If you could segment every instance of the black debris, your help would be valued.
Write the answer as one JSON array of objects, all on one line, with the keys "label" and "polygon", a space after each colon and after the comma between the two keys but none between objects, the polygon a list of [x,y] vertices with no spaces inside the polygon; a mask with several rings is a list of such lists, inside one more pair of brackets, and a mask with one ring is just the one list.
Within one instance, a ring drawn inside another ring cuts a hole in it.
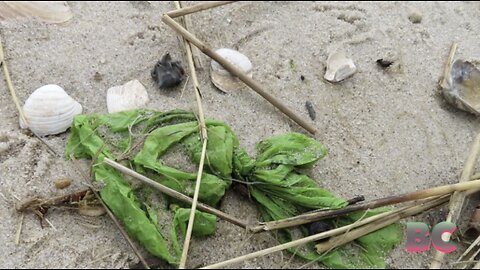
[{"label": "black debris", "polygon": [[176,86],[183,80],[185,72],[181,65],[179,61],[173,61],[169,53],[166,53],[159,62],[158,61],[151,73],[153,80],[157,83],[160,88],[168,88]]},{"label": "black debris", "polygon": [[316,113],[314,109],[313,104],[309,101],[307,101],[306,104],[306,108],[308,112],[309,116],[312,120],[315,120],[316,116]]}]

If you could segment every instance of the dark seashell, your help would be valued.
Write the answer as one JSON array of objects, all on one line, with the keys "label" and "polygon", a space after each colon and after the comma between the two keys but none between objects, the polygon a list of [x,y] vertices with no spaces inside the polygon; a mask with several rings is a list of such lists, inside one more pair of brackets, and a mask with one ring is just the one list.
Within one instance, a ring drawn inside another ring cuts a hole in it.
[{"label": "dark seashell", "polygon": [[387,68],[391,66],[394,62],[395,61],[388,60],[381,58],[383,59],[380,59],[376,60],[376,62],[379,66],[383,68]]},{"label": "dark seashell", "polygon": [[332,228],[330,224],[326,222],[321,221],[317,221],[317,222],[310,223],[308,228],[309,234],[309,235],[313,235],[321,233],[327,231],[331,230]]},{"label": "dark seashell", "polygon": [[183,78],[185,73],[179,61],[173,61],[169,53],[166,53],[157,63],[151,73],[151,75],[154,80],[160,88],[170,88],[179,85]]},{"label": "dark seashell", "polygon": [[467,61],[460,60],[456,60],[453,64],[447,78],[447,84],[445,88],[442,88],[442,92],[445,99],[452,105],[459,109],[478,115],[480,115],[480,70],[476,68],[473,64]]}]

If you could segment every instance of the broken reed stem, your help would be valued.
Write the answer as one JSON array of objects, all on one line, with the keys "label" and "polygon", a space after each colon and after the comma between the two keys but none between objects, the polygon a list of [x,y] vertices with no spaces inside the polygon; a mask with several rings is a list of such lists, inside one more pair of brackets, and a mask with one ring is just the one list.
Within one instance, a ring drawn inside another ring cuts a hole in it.
[{"label": "broken reed stem", "polygon": [[458,263],[465,263],[464,268],[471,262],[468,261],[464,261],[462,262],[462,259],[471,252],[472,249],[477,246],[480,242],[480,237],[479,235],[476,239],[465,251],[457,260],[455,263],[460,264]]},{"label": "broken reed stem", "polygon": [[[198,48],[190,46],[192,52],[192,56],[194,61],[194,65],[196,69],[203,69],[203,65],[201,57],[201,55]],[[191,31],[192,27],[191,15],[186,15],[184,16],[179,18],[180,21],[182,25],[187,31]],[[183,6],[181,1],[174,1],[175,7],[180,10]],[[183,42],[182,41],[181,47],[185,47]],[[177,35],[177,37],[181,38],[181,40],[185,40],[181,37]],[[185,52],[186,54],[186,49]]]},{"label": "broken reed stem", "polygon": [[15,245],[17,245],[18,246],[20,242],[20,238],[23,225],[24,215],[24,213],[21,213],[20,220],[18,224],[16,233],[15,238]]},{"label": "broken reed stem", "polygon": [[431,197],[443,195],[457,191],[473,190],[476,191],[480,190],[480,180],[470,181],[470,182],[447,185],[432,188],[418,191],[401,195],[397,195],[379,199],[364,203],[348,206],[344,208],[336,210],[330,210],[306,213],[290,218],[280,220],[261,223],[258,225],[250,228],[253,233],[264,231],[268,231],[287,228],[305,224],[324,219],[332,218],[363,210],[370,209],[401,203],[423,199]]},{"label": "broken reed stem", "polygon": [[[94,194],[97,199],[103,206],[107,214],[114,223],[137,257],[145,268],[146,269],[150,269],[150,267],[133,242],[127,233],[118,220],[108,207],[103,201],[98,192],[91,188],[90,187],[90,191]],[[79,174],[83,177],[85,182],[89,183],[91,179],[86,175],[82,169],[78,166],[76,158],[72,155],[70,155],[71,162],[74,166]]]},{"label": "broken reed stem", "polygon": [[[179,266],[180,269],[184,269],[186,264],[190,242],[195,216],[201,184],[204,164],[205,160],[206,152],[208,141],[208,137],[201,97],[198,79],[196,73],[194,61],[190,43],[186,39],[182,38],[186,52],[190,73],[192,80],[193,86],[193,90],[195,94],[198,111],[199,120],[200,128],[200,132],[203,142],[201,156],[198,169],[196,182],[194,194],[188,224],[181,256]],[[179,2],[175,4],[179,6],[181,5]]]},{"label": "broken reed stem", "polygon": [[[480,149],[480,132],[474,140],[472,147],[471,147],[469,155],[465,164],[464,169],[460,178],[459,184],[466,183],[472,183],[471,179],[474,172],[475,167],[478,157]],[[449,213],[446,220],[448,222],[456,223],[460,216],[464,203],[466,196],[465,192],[456,191],[453,194],[449,204]],[[439,269],[443,263],[445,254],[436,250],[434,257],[430,266],[430,269]],[[450,234],[446,240],[447,242],[450,238]],[[456,47],[455,43],[452,47]]]},{"label": "broken reed stem", "polygon": [[207,142],[206,138],[203,142],[202,153],[200,163],[199,165],[200,167],[198,172],[196,186],[190,213],[189,221],[186,234],[183,248],[179,266],[179,269],[185,269],[186,262],[188,254],[189,244],[190,246],[190,240],[193,228],[194,218],[195,220],[195,214],[197,206],[200,187],[202,175],[202,169],[204,164]]},{"label": "broken reed stem", "polygon": [[32,130],[29,127],[29,125],[26,119],[19,101],[9,73],[8,67],[5,61],[5,57],[4,52],[1,36],[0,37],[0,64],[2,67],[5,78],[7,84],[7,88],[8,88],[13,101],[21,119],[24,124],[50,151],[58,157],[60,156],[59,154],[38,135]]},{"label": "broken reed stem", "polygon": [[[435,198],[430,200],[423,205],[415,205],[392,211],[379,214],[351,224],[324,232],[303,238],[286,243],[280,245],[255,252],[232,259],[202,268],[203,269],[214,269],[225,268],[233,264],[245,261],[251,259],[267,255],[272,253],[299,246],[315,241],[338,235],[350,231],[355,228],[380,220],[387,220],[397,215],[402,212],[408,211],[408,209],[416,209],[408,212],[410,215],[415,215],[445,202],[448,200],[448,196],[444,196],[441,198]],[[408,215],[401,215],[406,217]]]},{"label": "broken reed stem", "polygon": [[321,254],[328,251],[340,246],[344,245],[357,239],[361,237],[395,223],[404,218],[416,215],[421,213],[427,210],[445,203],[449,200],[448,196],[443,196],[443,197],[435,199],[430,200],[422,205],[416,205],[402,211],[398,211],[397,213],[393,213],[387,217],[382,218],[359,228],[350,231],[345,233],[346,234],[336,236],[331,238],[327,241],[316,245],[317,253]]},{"label": "broken reed stem", "polygon": [[[134,171],[118,163],[107,158],[105,158],[103,162],[108,165],[126,174],[151,186],[166,195],[188,204],[192,204],[193,199],[181,193],[169,188]],[[222,219],[240,227],[244,229],[248,227],[244,221],[237,219],[219,210],[199,202],[197,208],[202,211],[212,214]]]},{"label": "broken reed stem", "polygon": [[453,42],[455,43],[452,43],[447,61],[444,68],[443,76],[439,84],[441,88],[445,89],[449,88],[448,80],[452,65],[455,53],[456,53],[457,47],[457,43]]},{"label": "broken reed stem", "polygon": [[2,41],[0,36],[0,65],[2,65],[3,71],[7,85],[8,89],[9,89],[12,99],[23,122],[24,123],[28,126],[25,116],[24,116],[22,108],[18,99],[11,80],[8,68],[5,61],[4,51]]},{"label": "broken reed stem", "polygon": [[316,129],[310,124],[299,116],[274,96],[265,90],[264,87],[248,76],[224,58],[214,51],[209,48],[201,41],[166,14],[162,15],[162,21],[168,25],[192,44],[205,54],[217,62],[233,75],[237,77],[244,83],[264,98],[299,125],[312,134],[316,134]]},{"label": "broken reed stem", "polygon": [[174,18],[185,15],[190,14],[209,9],[228,4],[236,2],[234,1],[209,1],[211,2],[206,2],[199,4],[179,9],[171,11],[166,13],[169,17]]}]

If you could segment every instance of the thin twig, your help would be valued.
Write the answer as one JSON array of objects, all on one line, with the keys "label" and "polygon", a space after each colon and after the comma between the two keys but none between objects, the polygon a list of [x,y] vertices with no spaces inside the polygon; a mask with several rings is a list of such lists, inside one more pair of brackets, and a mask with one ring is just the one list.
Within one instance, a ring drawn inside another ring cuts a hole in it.
[{"label": "thin twig", "polygon": [[172,18],[182,16],[209,9],[228,4],[236,2],[234,1],[209,1],[211,2],[206,2],[192,6],[187,7],[180,9],[167,12],[167,15]]},{"label": "thin twig", "polygon": [[351,242],[361,237],[397,222],[402,219],[408,217],[416,215],[424,211],[442,204],[448,201],[448,197],[444,197],[442,198],[436,199],[421,206],[417,205],[410,208],[404,211],[383,218],[351,231],[339,236],[333,237],[327,241],[316,245],[317,252],[320,254]]},{"label": "thin twig", "polygon": [[21,120],[26,127],[45,145],[52,153],[58,157],[60,156],[57,152],[40,137],[37,133],[30,129],[22,108],[19,101],[14,87],[12,82],[7,64],[5,60],[4,51],[1,36],[0,37],[0,65],[2,66],[5,79],[7,84],[7,88],[9,89],[12,99],[19,114]]},{"label": "thin twig", "polygon": [[336,210],[331,210],[312,212],[303,214],[290,218],[275,221],[265,222],[251,228],[252,232],[268,231],[286,228],[300,225],[324,219],[337,217],[354,212],[386,206],[401,203],[423,199],[448,194],[457,191],[464,191],[468,190],[471,192],[477,192],[480,188],[480,180],[441,186],[405,194],[392,196],[364,203],[348,206],[344,208]]},{"label": "thin twig", "polygon": [[450,73],[454,57],[455,54],[457,49],[457,43],[454,42],[451,46],[448,58],[444,68],[443,76],[439,84],[440,87],[444,89],[446,89],[450,87],[449,85],[448,78],[450,77]]},{"label": "thin twig", "polygon": [[[468,183],[472,183],[471,179],[473,174],[480,150],[480,132],[476,137],[471,148],[461,176],[458,184]],[[464,203],[466,195],[465,192],[460,192],[458,191],[453,194],[449,204],[449,213],[446,220],[448,222],[456,223],[460,216]],[[443,263],[445,254],[439,251],[438,250],[435,254],[429,269],[439,269]],[[449,235],[446,241],[450,239]]]},{"label": "thin twig", "polygon": [[[196,69],[202,70],[203,68],[203,64],[201,56],[201,53],[197,47],[194,47],[190,46],[192,51],[192,55]],[[185,15],[182,17],[183,21],[183,24],[182,24],[185,28],[187,30],[191,32],[192,32],[192,24],[191,15],[189,14],[190,15]],[[183,8],[183,5],[181,1],[175,1],[179,3],[178,4],[179,8]]]},{"label": "thin twig", "polygon": [[57,231],[56,227],[46,218],[44,218],[44,219],[54,231]]},{"label": "thin twig", "polygon": [[[186,52],[187,61],[189,66],[190,76],[192,79],[193,86],[193,90],[195,94],[198,111],[200,129],[200,133],[202,138],[202,149],[197,176],[194,194],[188,224],[181,256],[179,266],[180,269],[184,269],[186,264],[190,242],[195,216],[201,184],[208,140],[208,136],[207,131],[202,103],[202,99],[199,91],[200,87],[196,73],[195,66],[190,43],[186,39],[182,38]],[[176,2],[177,8],[181,6],[180,2]]]},{"label": "thin twig", "polygon": [[24,215],[24,213],[21,213],[19,224],[18,223],[15,239],[15,245],[19,245],[20,241],[20,237],[23,225]]},{"label": "thin twig", "polygon": [[[439,205],[448,201],[448,196],[444,196],[441,198],[436,198],[431,200],[423,205],[417,205],[389,212],[382,213],[365,219],[359,222],[331,230],[317,234],[303,238],[286,243],[259,251],[255,252],[232,259],[202,268],[203,269],[213,269],[224,268],[233,264],[245,261],[251,259],[263,256],[279,251],[295,247],[344,233],[352,229],[380,220],[387,220],[398,215],[405,212],[411,215],[415,215],[431,208]],[[403,213],[402,217],[406,217],[407,215]]]},{"label": "thin twig", "polygon": [[470,251],[480,243],[480,234],[476,239],[465,251],[457,260],[456,262],[459,263],[469,252],[470,254]]},{"label": "thin twig", "polygon": [[[108,215],[114,223],[133,251],[139,259],[144,267],[147,269],[150,269],[150,267],[137,248],[127,233],[118,220],[108,207],[103,201],[97,191],[92,188],[90,188],[91,191],[102,205]],[[71,162],[74,166],[79,174],[83,177],[85,182],[89,183],[90,178],[87,175],[80,167],[77,162],[76,158],[72,155],[70,155]]]},{"label": "thin twig", "polygon": [[23,123],[28,126],[26,119],[19,101],[15,92],[15,90],[13,84],[11,80],[9,71],[7,65],[5,61],[4,51],[2,41],[0,35],[0,64],[2,65],[3,71],[7,85],[7,86],[10,91],[11,96],[14,103],[18,112]]},{"label": "thin twig", "polygon": [[[104,163],[130,176],[147,184],[151,186],[162,193],[166,195],[188,204],[192,204],[193,199],[175,190],[169,188],[165,186],[122,165],[118,163],[107,158],[104,158]],[[202,203],[198,203],[197,208],[203,211],[214,215],[222,219],[240,227],[245,229],[249,226],[243,221],[233,217],[219,210]]]},{"label": "thin twig", "polygon": [[163,14],[162,21],[168,25],[187,40],[197,47],[205,54],[217,62],[233,75],[239,78],[243,82],[277,108],[287,116],[310,133],[315,134],[316,130],[313,126],[298,115],[273,95],[267,91],[258,83],[217,53],[209,48],[201,41],[166,14]]}]

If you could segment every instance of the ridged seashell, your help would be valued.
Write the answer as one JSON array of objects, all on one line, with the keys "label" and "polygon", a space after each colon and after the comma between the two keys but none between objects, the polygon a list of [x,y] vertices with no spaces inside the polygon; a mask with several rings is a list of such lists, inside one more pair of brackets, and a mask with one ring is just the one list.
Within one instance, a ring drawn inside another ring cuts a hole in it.
[{"label": "ridged seashell", "polygon": [[452,65],[449,76],[447,79],[447,84],[446,88],[442,88],[442,93],[447,102],[460,109],[480,116],[480,72],[471,62],[460,60],[456,60]]},{"label": "ridged seashell", "polygon": [[109,113],[113,113],[123,111],[135,109],[143,107],[148,103],[149,99],[148,94],[144,86],[137,80],[131,80],[123,85],[117,86],[112,87],[107,90],[107,108]]},{"label": "ridged seashell", "polygon": [[356,72],[356,67],[352,60],[346,57],[343,52],[336,52],[331,54],[330,54],[327,60],[327,68],[324,77],[327,81],[334,82],[339,82],[347,78],[352,75]]},{"label": "ridged seashell", "polygon": [[69,20],[74,16],[66,1],[0,1],[0,20],[25,19],[34,19],[49,23],[62,23]]},{"label": "ridged seashell", "polygon": [[[220,90],[224,92],[228,92],[239,89],[243,86],[243,82],[236,77],[232,75],[226,70],[218,63],[215,61],[211,61],[211,79],[214,85]],[[248,57],[244,55],[237,51],[230,49],[226,48],[222,48],[217,50],[216,52],[244,73],[245,73],[250,77],[252,77],[252,72],[253,66],[251,62]]]},{"label": "ridged seashell", "polygon": [[[50,84],[41,87],[34,91],[26,101],[23,107],[23,111],[29,127],[33,132],[40,136],[52,135],[61,133],[67,130],[71,126],[74,116],[82,113],[82,106],[67,94],[63,89],[63,88],[57,85]],[[27,127],[20,118],[20,126],[23,128]]]}]

